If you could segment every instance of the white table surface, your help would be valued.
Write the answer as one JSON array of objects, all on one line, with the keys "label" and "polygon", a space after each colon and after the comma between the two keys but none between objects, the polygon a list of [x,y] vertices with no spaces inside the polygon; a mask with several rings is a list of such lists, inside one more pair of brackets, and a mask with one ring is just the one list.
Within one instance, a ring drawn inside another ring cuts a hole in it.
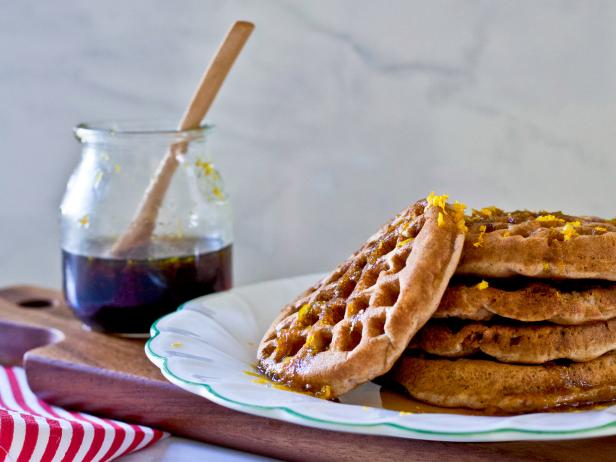
[{"label": "white table surface", "polygon": [[267,458],[216,446],[176,437],[171,437],[157,443],[153,446],[120,459],[123,461],[130,462],[147,462],[151,461],[170,462],[218,461],[223,462],[237,462],[274,461],[275,459]]}]

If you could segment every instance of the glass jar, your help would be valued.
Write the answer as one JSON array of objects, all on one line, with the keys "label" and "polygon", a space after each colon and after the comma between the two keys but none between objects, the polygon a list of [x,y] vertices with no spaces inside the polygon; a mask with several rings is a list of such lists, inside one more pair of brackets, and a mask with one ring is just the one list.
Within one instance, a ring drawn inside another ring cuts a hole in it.
[{"label": "glass jar", "polygon": [[[123,334],[147,333],[152,323],[161,316],[176,309],[183,302],[198,296],[230,288],[232,283],[232,211],[221,176],[214,166],[208,148],[212,127],[206,125],[194,130],[180,131],[161,129],[162,123],[98,123],[78,125],[75,129],[76,138],[83,144],[81,160],[70,178],[61,206],[61,244],[63,259],[63,289],[67,303],[86,326],[98,331]],[[147,245],[130,249],[118,258],[111,253],[112,246],[127,229],[136,213],[150,183],[170,146],[176,143],[187,143],[185,152],[177,156],[179,163],[158,213],[153,233]]]}]

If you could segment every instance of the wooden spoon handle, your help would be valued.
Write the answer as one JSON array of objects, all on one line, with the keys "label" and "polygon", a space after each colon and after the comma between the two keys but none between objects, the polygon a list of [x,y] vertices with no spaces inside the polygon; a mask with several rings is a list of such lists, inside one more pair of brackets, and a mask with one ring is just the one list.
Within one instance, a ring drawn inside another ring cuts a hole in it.
[{"label": "wooden spoon handle", "polygon": [[179,130],[185,130],[198,128],[209,109],[230,70],[252,32],[254,28],[254,24],[244,21],[237,21],[232,27],[217,51],[205,72],[179,124]]},{"label": "wooden spoon handle", "polygon": [[[186,151],[187,142],[183,141],[171,145],[158,168],[148,187],[136,213],[127,229],[114,244],[111,250],[111,256],[120,257],[127,255],[131,250],[148,244],[156,226],[157,217],[170,183],[179,163],[178,157]],[[209,109],[224,81],[228,73],[254,28],[254,24],[244,21],[238,21],[231,28],[205,72],[179,124],[179,130],[188,130],[198,128]]]}]

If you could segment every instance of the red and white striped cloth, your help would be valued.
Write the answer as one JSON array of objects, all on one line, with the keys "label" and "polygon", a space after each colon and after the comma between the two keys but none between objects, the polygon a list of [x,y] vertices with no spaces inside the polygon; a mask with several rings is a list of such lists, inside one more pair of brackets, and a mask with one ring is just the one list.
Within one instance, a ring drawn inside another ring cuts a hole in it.
[{"label": "red and white striped cloth", "polygon": [[109,461],[124,455],[146,447],[166,436],[164,432],[137,425],[123,423],[115,420],[99,418],[84,413],[72,412],[50,405],[39,399],[31,392],[22,368],[0,366],[0,462],[7,461],[23,462],[48,461]]}]

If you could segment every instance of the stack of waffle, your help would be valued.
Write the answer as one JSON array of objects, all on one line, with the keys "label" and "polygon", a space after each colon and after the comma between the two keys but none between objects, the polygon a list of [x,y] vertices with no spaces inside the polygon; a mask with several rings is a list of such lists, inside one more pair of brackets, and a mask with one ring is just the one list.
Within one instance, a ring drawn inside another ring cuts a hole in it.
[{"label": "stack of waffle", "polygon": [[417,399],[439,406],[479,409],[494,412],[517,413],[616,400],[616,353],[616,303],[616,268],[616,226],[610,221],[587,217],[574,217],[556,213],[506,212],[492,207],[477,211],[465,218],[463,204],[448,205],[445,196],[431,196],[414,204],[386,224],[357,251],[329,275],[284,308],[265,335],[258,349],[258,369],[265,375],[292,388],[331,399],[367,381],[385,374]]},{"label": "stack of waffle", "polygon": [[390,375],[415,398],[438,406],[474,408],[496,413],[517,413],[605,402],[616,398],[616,318],[616,283],[616,245],[614,223],[596,218],[569,216],[559,213],[504,212],[493,207],[474,212],[466,221],[469,228],[462,257],[457,271],[432,318],[411,341],[407,351]]}]

